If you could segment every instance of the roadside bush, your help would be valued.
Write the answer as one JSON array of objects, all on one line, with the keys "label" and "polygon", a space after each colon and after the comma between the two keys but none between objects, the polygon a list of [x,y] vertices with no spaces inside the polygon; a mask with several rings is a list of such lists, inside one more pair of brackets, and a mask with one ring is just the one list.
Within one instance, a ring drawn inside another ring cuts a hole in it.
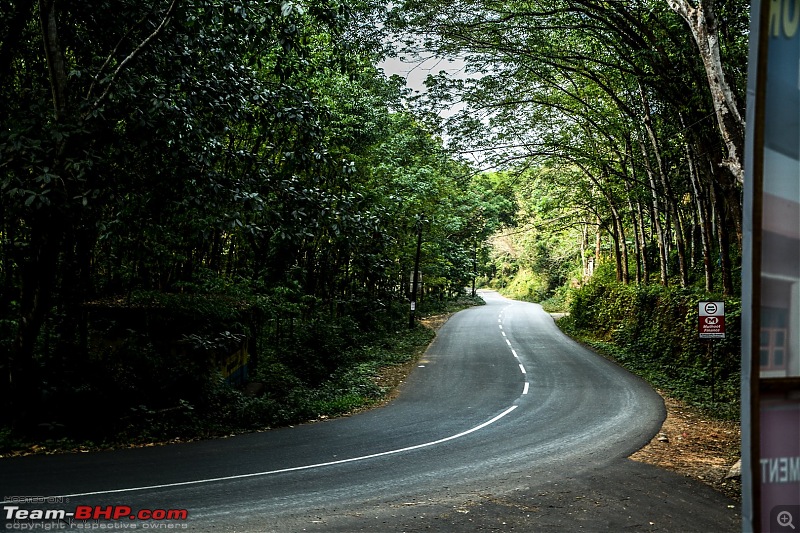
[{"label": "roadside bush", "polygon": [[545,311],[550,312],[564,312],[569,310],[572,296],[571,291],[567,286],[560,286],[554,290],[551,296],[546,299],[539,302]]},{"label": "roadside bush", "polygon": [[[464,293],[453,298],[441,299],[423,298],[418,302],[417,316],[427,316],[454,312],[467,307],[486,304],[478,295],[474,297],[466,293]],[[408,312],[407,306],[403,306],[403,314]]]},{"label": "roadside bush", "polygon": [[549,281],[547,277],[537,273],[530,269],[524,267],[519,269],[517,273],[502,289],[502,294],[507,297],[519,300],[535,302],[539,302],[547,298],[550,293],[549,288]]},{"label": "roadside bush", "polygon": [[[586,285],[573,291],[570,308],[570,316],[558,322],[566,331],[610,356],[627,368],[649,380],[655,387],[663,389],[675,396],[706,409],[719,418],[737,418],[739,413],[740,346],[740,300],[691,288],[628,285],[599,280],[594,280]],[[698,302],[706,300],[724,300],[726,313],[726,339],[698,339]]]},{"label": "roadside bush", "polygon": [[[375,379],[382,368],[410,361],[426,347],[435,333],[419,324],[411,330],[407,326],[407,304],[372,302],[371,306],[364,300],[328,303],[301,295],[290,287],[259,295],[216,296],[143,294],[125,301],[96,302],[91,310],[88,349],[82,359],[75,359],[59,374],[43,378],[42,410],[48,417],[36,417],[32,432],[16,434],[0,424],[0,453],[28,449],[67,450],[202,438],[299,423],[319,418],[337,416],[375,404],[387,392]],[[246,334],[252,335],[249,381],[255,386],[246,390],[225,380],[214,363],[213,353],[241,342]],[[418,315],[448,312],[483,303],[482,299],[462,296],[454,300],[427,299],[418,309]],[[336,313],[359,308],[358,316]]]}]

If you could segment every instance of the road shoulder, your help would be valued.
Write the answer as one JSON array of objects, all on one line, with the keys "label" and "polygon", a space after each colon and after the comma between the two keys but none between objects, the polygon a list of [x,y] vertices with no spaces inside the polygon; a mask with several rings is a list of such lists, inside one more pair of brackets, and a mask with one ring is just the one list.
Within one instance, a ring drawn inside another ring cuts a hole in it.
[{"label": "road shoulder", "polygon": [[739,479],[727,477],[732,466],[738,461],[740,452],[740,426],[737,422],[714,420],[659,391],[664,399],[667,415],[660,431],[645,447],[630,456],[632,460],[656,466],[696,480],[709,486],[735,500],[741,501],[741,484]]},{"label": "road shoulder", "polygon": [[322,510],[313,516],[295,516],[290,525],[303,531],[348,532],[358,531],[375,532],[559,531],[637,531],[698,533],[711,531],[732,533],[740,530],[739,506],[735,501],[695,480],[657,467],[627,459],[621,459],[603,467],[575,473],[566,479],[550,480],[540,474],[527,476],[525,487],[510,487],[504,492],[460,493],[443,488],[438,494],[419,495],[408,500],[381,502],[355,509]]}]

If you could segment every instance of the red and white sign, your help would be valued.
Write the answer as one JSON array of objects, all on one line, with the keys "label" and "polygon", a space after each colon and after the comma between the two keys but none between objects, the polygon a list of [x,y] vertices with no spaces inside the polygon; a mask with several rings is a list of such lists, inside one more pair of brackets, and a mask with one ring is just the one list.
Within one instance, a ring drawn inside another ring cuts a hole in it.
[{"label": "red and white sign", "polygon": [[699,338],[725,338],[725,327],[724,302],[718,301],[701,301],[699,304]]}]

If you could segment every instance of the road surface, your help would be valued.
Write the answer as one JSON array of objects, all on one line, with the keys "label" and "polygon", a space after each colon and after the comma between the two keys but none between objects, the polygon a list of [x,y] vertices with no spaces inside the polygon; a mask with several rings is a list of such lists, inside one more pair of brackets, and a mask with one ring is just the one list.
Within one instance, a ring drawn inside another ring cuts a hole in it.
[{"label": "road surface", "polygon": [[[651,440],[665,416],[662,399],[643,381],[564,336],[540,306],[506,299],[493,292],[483,291],[486,305],[469,309],[455,315],[444,325],[393,403],[356,416],[218,440],[108,452],[0,459],[0,496],[56,496],[53,500],[36,503],[4,503],[2,522],[7,529],[38,522],[29,520],[33,509],[74,511],[80,506],[101,521],[91,523],[122,528],[153,526],[205,531],[407,531],[441,526],[443,531],[472,530],[479,513],[491,501],[511,501],[524,495],[531,531],[537,531],[535,519],[548,516],[553,528],[571,532],[576,524],[570,516],[572,501],[560,515],[556,504],[542,514],[542,504],[589,487],[556,490],[589,479],[596,490],[620,475],[624,481],[636,477],[637,473],[620,474],[619,465],[635,469],[624,458]],[[140,520],[154,515],[133,516],[140,510],[186,510],[188,520]],[[502,506],[491,521],[505,523],[501,514],[520,514]],[[67,516],[69,529],[88,524]],[[120,512],[120,519],[105,521],[108,512]],[[721,506],[726,501],[713,499],[709,505]],[[629,516],[638,525],[643,519]],[[627,492],[643,492],[634,486]]]}]

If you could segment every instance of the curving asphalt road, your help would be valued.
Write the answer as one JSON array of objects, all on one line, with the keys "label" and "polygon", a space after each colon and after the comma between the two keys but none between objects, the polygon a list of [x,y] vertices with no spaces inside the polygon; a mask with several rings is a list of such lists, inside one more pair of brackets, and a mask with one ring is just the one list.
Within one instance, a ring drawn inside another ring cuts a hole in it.
[{"label": "curving asphalt road", "polygon": [[[479,518],[504,528],[539,531],[547,517],[547,530],[575,530],[574,502],[558,506],[565,494],[577,493],[631,484],[629,494],[645,494],[663,480],[665,474],[635,470],[624,458],[648,442],[660,426],[665,414],[662,400],[646,383],[565,337],[540,306],[506,299],[484,290],[485,305],[455,314],[441,330],[393,403],[381,408],[346,418],[218,440],[109,452],[0,459],[0,496],[60,496],[49,503],[4,504],[0,525],[18,531],[31,509],[61,509],[72,512],[77,506],[188,510],[188,520],[159,522],[126,519],[95,522],[116,529],[151,526],[207,531],[413,531],[417,530],[476,531]],[[727,509],[725,498],[705,494],[702,486],[682,486],[688,516],[704,514],[707,506]],[[620,511],[613,505],[599,511],[603,496],[593,495],[596,518],[610,512],[613,517],[583,524],[606,529]],[[631,515],[619,525],[644,524],[652,531],[654,522]],[[508,504],[488,511],[487,502],[514,502],[517,497],[528,503]],[[521,523],[512,519],[521,512],[528,513]],[[681,505],[665,513],[681,514]],[[67,516],[67,529],[78,528]],[[637,489],[636,479],[643,476],[643,485]],[[724,509],[721,520],[733,513]]]}]

